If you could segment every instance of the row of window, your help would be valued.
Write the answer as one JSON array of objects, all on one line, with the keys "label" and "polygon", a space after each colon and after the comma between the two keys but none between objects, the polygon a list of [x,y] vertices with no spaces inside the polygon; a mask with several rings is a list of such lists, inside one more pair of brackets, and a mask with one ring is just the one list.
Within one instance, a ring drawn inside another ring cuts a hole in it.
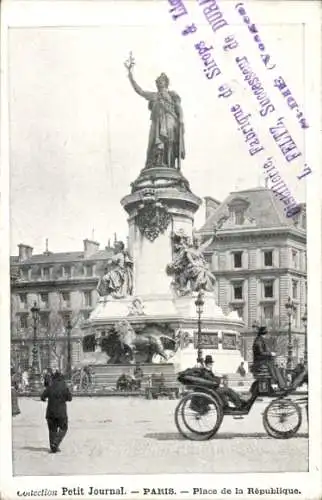
[{"label": "row of window", "polygon": [[[233,251],[232,254],[232,264],[234,269],[239,269],[243,268],[243,257],[244,251]],[[273,254],[273,250],[264,250],[262,253],[262,259],[263,259],[262,263],[264,267],[274,267]],[[291,254],[291,267],[294,269],[300,269],[300,253],[298,250],[292,249]]]},{"label": "row of window", "polygon": [[[260,323],[265,325],[269,327],[273,327],[277,328],[281,325],[278,324],[279,319],[279,315],[280,314],[276,313],[276,308],[275,304],[266,304],[261,306],[260,313]],[[300,308],[297,308],[293,315],[294,326],[297,328],[301,328],[303,326],[300,313]],[[240,304],[233,304],[232,310],[236,311],[238,315],[241,319],[245,320],[245,306]]]},{"label": "row of window", "polygon": [[[262,291],[261,296],[266,299],[274,298],[274,280],[272,279],[262,280]],[[232,284],[233,298],[235,300],[244,300],[244,281],[240,280],[241,281],[235,281],[233,285]],[[291,298],[297,301],[299,298],[299,281],[292,279]]]},{"label": "row of window", "polygon": [[[40,308],[48,309],[50,308],[49,301],[49,292],[43,292],[39,294],[39,299],[38,303]],[[60,302],[62,307],[67,308],[71,308],[71,292],[60,292]],[[85,307],[93,307],[93,299],[92,290],[87,290],[82,292],[83,294],[83,303]],[[29,309],[28,298],[27,292],[18,294],[19,300],[19,309]]]},{"label": "row of window", "polygon": [[[27,313],[25,314],[18,314],[16,315],[17,327],[19,329],[28,329],[28,328],[33,326],[33,322],[31,317]],[[49,328],[50,326],[50,313],[44,312],[40,312],[39,319],[39,324],[40,328]],[[86,321],[89,317],[91,311],[82,311],[82,319]]]},{"label": "row of window", "polygon": [[[74,267],[71,265],[65,265],[61,267],[58,277],[56,275],[55,278],[61,278],[68,279],[74,277]],[[52,279],[52,266],[43,266],[40,271],[40,277],[44,280],[48,280]],[[82,267],[83,271],[82,276],[85,277],[94,277],[94,264],[84,264]],[[30,266],[25,268],[21,268],[20,271],[21,275],[21,279],[26,280],[30,280],[31,276],[30,277],[31,270]]]},{"label": "row of window", "polygon": [[[266,321],[265,322],[274,320],[275,314],[275,305],[273,304],[266,304],[268,305],[263,305],[261,308],[261,313],[262,319]],[[240,318],[244,319],[244,314],[245,308],[244,310],[245,305],[233,305],[232,309],[237,312]]]},{"label": "row of window", "polygon": [[[246,252],[240,251],[234,251],[232,254],[232,265],[234,269],[239,269],[243,268],[243,254]],[[262,253],[262,263],[264,267],[274,267],[273,250],[264,250]],[[70,264],[62,266],[59,276],[55,276],[55,278],[63,278],[68,279],[74,277],[74,267]],[[292,262],[291,263],[292,268],[296,269],[300,269],[300,252],[292,248],[291,255]],[[83,264],[83,272],[82,276],[87,277],[94,277],[95,266],[92,264]],[[40,278],[46,280],[52,279],[52,267],[48,266],[41,267]],[[22,268],[20,271],[22,280],[30,280],[31,268]]]},{"label": "row of window", "polygon": [[[274,280],[272,279],[262,280],[262,292],[261,296],[264,298],[274,298]],[[240,280],[241,281],[235,281],[232,286],[233,295],[233,300],[244,300],[244,281]],[[60,302],[63,308],[71,308],[71,296],[70,292],[61,292]],[[85,307],[93,307],[93,295],[91,290],[83,291],[83,303]],[[49,309],[49,293],[45,292],[39,294],[39,304],[42,308]],[[299,299],[299,281],[294,279],[292,281],[291,297],[295,300]],[[19,294],[20,309],[28,309],[28,298],[26,293]]]}]

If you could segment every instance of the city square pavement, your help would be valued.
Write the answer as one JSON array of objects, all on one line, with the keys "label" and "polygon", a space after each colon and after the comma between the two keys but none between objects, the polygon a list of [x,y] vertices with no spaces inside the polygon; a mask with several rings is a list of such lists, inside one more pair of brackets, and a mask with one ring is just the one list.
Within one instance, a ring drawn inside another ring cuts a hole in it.
[{"label": "city square pavement", "polygon": [[13,419],[13,469],[15,475],[71,475],[110,474],[121,473],[125,474],[184,473],[211,473],[307,471],[308,446],[307,423],[304,411],[302,426],[296,436],[288,440],[275,439],[266,435],[262,422],[262,413],[269,401],[256,403],[250,414],[242,420],[235,420],[231,417],[226,417],[216,437],[209,441],[200,442],[185,440],[177,431],[174,421],[174,411],[178,401],[174,400],[149,400],[134,398],[100,397],[102,398],[76,398],[69,404],[69,431],[61,446],[61,454],[48,454],[48,437],[45,415],[46,404],[34,399],[21,398],[19,402],[22,413]]}]

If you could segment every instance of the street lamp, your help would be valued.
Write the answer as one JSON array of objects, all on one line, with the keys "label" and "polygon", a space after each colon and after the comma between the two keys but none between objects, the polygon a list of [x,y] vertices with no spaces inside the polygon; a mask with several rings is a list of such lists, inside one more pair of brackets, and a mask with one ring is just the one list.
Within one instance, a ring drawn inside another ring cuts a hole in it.
[{"label": "street lamp", "polygon": [[30,383],[31,389],[35,391],[39,391],[42,387],[39,366],[38,350],[37,339],[37,329],[39,317],[39,312],[40,310],[37,305],[35,301],[34,304],[30,311],[31,311],[33,322],[33,339],[32,358],[32,362],[30,378]]},{"label": "street lamp", "polygon": [[67,319],[66,327],[67,335],[67,365],[66,370],[67,380],[71,380],[72,363],[71,356],[71,336],[72,326],[70,316],[68,316]]},{"label": "street lamp", "polygon": [[307,305],[305,305],[305,308],[304,313],[302,319],[301,317],[304,327],[305,336],[304,343],[304,366],[307,367],[308,358],[308,354],[307,349],[308,348],[307,343]]},{"label": "street lamp", "polygon": [[201,345],[201,316],[203,312],[203,308],[204,304],[203,294],[202,290],[200,290],[196,299],[195,302],[198,318],[198,325],[197,346],[197,350],[198,348],[197,355],[197,364],[203,364],[202,350]]},{"label": "street lamp", "polygon": [[292,330],[291,332],[292,324],[292,316],[295,311],[296,311],[296,307],[290,297],[289,297],[287,302],[285,305],[288,317],[288,343],[287,364],[287,373],[291,372],[292,368],[293,349],[292,340]]}]

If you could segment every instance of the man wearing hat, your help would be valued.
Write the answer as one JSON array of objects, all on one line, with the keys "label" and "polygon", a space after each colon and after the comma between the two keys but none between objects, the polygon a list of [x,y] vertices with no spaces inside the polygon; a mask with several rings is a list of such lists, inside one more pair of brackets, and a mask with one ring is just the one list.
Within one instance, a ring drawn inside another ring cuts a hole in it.
[{"label": "man wearing hat", "polygon": [[46,387],[41,396],[41,400],[44,401],[48,400],[46,415],[47,425],[48,425],[50,449],[53,454],[60,451],[59,446],[66,434],[68,429],[68,422],[66,402],[72,400],[72,396],[67,386],[63,376],[57,369],[52,378],[50,385]]},{"label": "man wearing hat", "polygon": [[[236,391],[228,387],[228,379],[224,376],[222,379],[222,385],[216,391],[223,396],[227,403],[231,402],[235,407],[240,409],[243,405],[243,402]],[[204,364],[205,371],[211,372],[212,378],[217,378],[213,373],[212,369],[213,367],[213,359],[211,355],[206,355],[205,359]]]},{"label": "man wearing hat", "polygon": [[280,371],[274,362],[274,358],[275,354],[270,351],[263,337],[267,332],[267,328],[264,326],[260,326],[257,331],[257,335],[254,341],[253,346],[253,372],[255,373],[260,370],[263,365],[267,366],[272,377],[277,382],[280,389],[285,388],[286,384],[284,379]]}]

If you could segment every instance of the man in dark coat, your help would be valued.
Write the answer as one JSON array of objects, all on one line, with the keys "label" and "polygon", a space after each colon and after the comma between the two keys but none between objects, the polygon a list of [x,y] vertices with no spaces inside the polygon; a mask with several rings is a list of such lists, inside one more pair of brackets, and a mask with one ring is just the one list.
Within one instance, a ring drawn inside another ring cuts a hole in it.
[{"label": "man in dark coat", "polygon": [[68,422],[66,402],[72,400],[72,396],[65,382],[63,375],[56,371],[53,375],[51,384],[44,390],[41,396],[41,400],[44,401],[48,400],[46,415],[47,423],[49,431],[49,435],[50,449],[53,454],[59,451],[59,446],[66,434],[68,429]]},{"label": "man in dark coat", "polygon": [[254,341],[253,346],[253,373],[259,372],[263,365],[267,367],[273,379],[277,382],[280,389],[285,389],[286,383],[280,371],[274,362],[274,358],[275,354],[271,352],[267,345],[263,336],[267,333],[267,329],[264,325],[258,328],[257,335]]},{"label": "man in dark coat", "polygon": [[11,368],[11,394],[12,412],[12,416],[15,416],[21,413],[20,410],[18,402],[18,381],[17,374],[14,369],[15,368]]},{"label": "man in dark coat", "polygon": [[[222,395],[226,403],[230,402],[238,409],[242,408],[244,402],[240,398],[238,393],[231,389],[228,385],[228,380],[226,375],[222,379],[222,385],[217,388],[217,392]],[[214,379],[217,379],[216,375],[214,375],[212,370],[213,368],[213,361],[212,356],[206,354],[204,365],[206,371],[212,375]]]},{"label": "man in dark coat", "polygon": [[44,376],[44,387],[49,387],[49,386],[51,383],[53,375],[53,372],[51,368],[48,368],[45,373]]}]

